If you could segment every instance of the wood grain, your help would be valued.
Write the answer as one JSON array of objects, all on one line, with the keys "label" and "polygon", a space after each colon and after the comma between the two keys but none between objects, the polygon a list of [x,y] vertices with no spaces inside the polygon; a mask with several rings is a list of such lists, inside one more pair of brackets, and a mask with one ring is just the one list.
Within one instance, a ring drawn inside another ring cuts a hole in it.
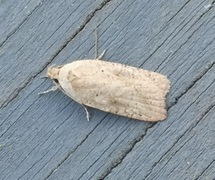
[{"label": "wood grain", "polygon": [[[213,1],[193,0],[183,0],[179,1],[165,0],[141,1],[117,0],[55,1],[16,1],[17,6],[13,6],[14,0],[0,1],[0,8],[7,10],[2,11],[0,45],[0,80],[1,84],[0,93],[0,179],[84,179],[202,179],[214,179],[215,144],[214,140],[215,96],[215,59],[215,45],[214,38],[215,17],[214,4],[209,4]],[[106,50],[105,59],[162,73],[170,78],[172,87],[170,93],[167,97],[169,115],[166,121],[155,123],[140,122],[95,110],[90,110],[93,117],[90,122],[86,121],[84,109],[79,105],[62,94],[57,92],[44,96],[40,96],[36,94],[52,86],[50,81],[39,78],[51,64],[65,64],[77,59],[92,59],[94,55],[94,28],[98,26],[99,42],[99,52]],[[24,7],[31,5],[28,14]],[[13,8],[15,13],[13,19],[12,14]],[[6,15],[11,10],[9,17]]]}]

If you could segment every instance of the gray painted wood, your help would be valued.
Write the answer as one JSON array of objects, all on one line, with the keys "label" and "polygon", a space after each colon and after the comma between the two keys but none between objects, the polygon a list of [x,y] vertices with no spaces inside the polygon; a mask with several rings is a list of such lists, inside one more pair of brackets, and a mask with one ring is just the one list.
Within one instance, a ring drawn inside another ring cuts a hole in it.
[{"label": "gray painted wood", "polygon": [[[0,61],[1,65],[0,74],[1,89],[0,94],[1,109],[0,118],[0,179],[128,179],[214,179],[215,144],[214,140],[215,96],[215,65],[214,54],[215,44],[214,40],[215,14],[213,1],[194,0],[188,1],[155,0],[147,1],[138,0],[132,1],[127,0],[67,1],[16,1],[18,6],[14,6],[13,0],[1,2],[2,13],[5,21],[1,19],[1,38]],[[104,60],[118,62],[159,72],[165,74],[170,78],[172,87],[167,99],[169,116],[166,121],[155,123],[142,122],[121,117],[90,108],[91,121],[87,123],[85,113],[83,108],[60,92],[55,92],[40,97],[36,94],[49,88],[53,85],[49,80],[40,79],[40,76],[45,74],[47,67],[52,64],[65,64],[76,59],[92,59],[94,55],[94,29],[98,25],[99,43],[99,52],[106,49]],[[17,18],[13,19],[7,16],[7,7],[13,8]],[[31,3],[28,14],[24,8]]]}]

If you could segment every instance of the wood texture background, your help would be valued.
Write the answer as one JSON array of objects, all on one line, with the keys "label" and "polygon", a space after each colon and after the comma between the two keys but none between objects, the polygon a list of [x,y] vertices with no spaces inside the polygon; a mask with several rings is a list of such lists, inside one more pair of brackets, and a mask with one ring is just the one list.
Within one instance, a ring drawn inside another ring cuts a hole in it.
[{"label": "wood texture background", "polygon": [[[83,180],[92,179],[120,180],[161,179],[215,179],[215,173],[215,31],[215,1],[209,0],[87,0],[81,1],[75,0],[0,0],[0,134],[0,180],[12,180],[17,179],[24,180],[79,179]],[[47,67],[53,64],[62,65],[77,59],[94,58],[94,28],[98,26],[99,42],[99,53],[106,49],[105,60],[122,63],[162,73],[168,76],[171,81],[171,90],[167,98],[169,116],[166,121],[155,123],[141,122],[99,111],[94,109],[90,109],[91,121],[87,123],[85,113],[83,108],[60,92],[55,92],[42,96],[38,96],[39,92],[46,90],[52,86],[52,82],[39,78],[46,73]]]}]

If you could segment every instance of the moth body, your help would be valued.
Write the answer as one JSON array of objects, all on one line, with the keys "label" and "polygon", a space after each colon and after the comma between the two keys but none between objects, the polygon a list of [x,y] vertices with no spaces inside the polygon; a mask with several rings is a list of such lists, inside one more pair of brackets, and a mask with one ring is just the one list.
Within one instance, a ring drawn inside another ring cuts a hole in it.
[{"label": "moth body", "polygon": [[123,116],[140,120],[149,121],[154,121],[165,120],[167,113],[165,99],[166,95],[169,91],[170,86],[170,82],[165,76],[158,73],[133,67],[117,63],[104,61],[98,59],[94,60],[88,59],[90,60],[78,60],[63,66],[53,67],[49,67],[47,76],[52,79],[59,89],[61,89],[64,93],[77,102],[83,105],[99,109],[104,111]]}]

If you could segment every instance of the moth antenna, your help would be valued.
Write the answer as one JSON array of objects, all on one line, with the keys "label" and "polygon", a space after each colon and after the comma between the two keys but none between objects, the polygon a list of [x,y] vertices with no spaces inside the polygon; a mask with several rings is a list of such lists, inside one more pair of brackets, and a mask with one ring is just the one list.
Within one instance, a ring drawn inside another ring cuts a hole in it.
[{"label": "moth antenna", "polygon": [[98,29],[96,26],[95,31],[95,58],[93,59],[101,60],[103,57],[106,51],[105,49],[98,57]]},{"label": "moth antenna", "polygon": [[95,30],[94,34],[95,32],[95,58],[93,59],[97,59],[98,55],[98,30],[96,26]]}]

